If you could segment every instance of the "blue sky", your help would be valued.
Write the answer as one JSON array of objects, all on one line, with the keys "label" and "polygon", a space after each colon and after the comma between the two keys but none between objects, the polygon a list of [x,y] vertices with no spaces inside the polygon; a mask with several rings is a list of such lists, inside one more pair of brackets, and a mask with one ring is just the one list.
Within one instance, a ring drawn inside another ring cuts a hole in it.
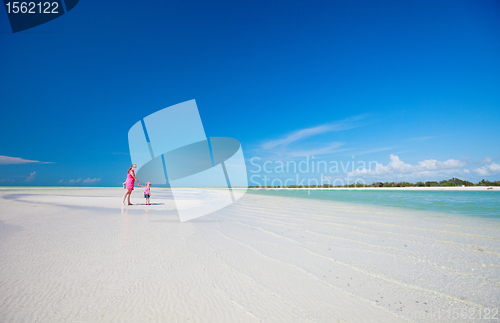
[{"label": "blue sky", "polygon": [[[326,162],[373,161],[380,165],[378,173],[352,172],[353,177],[362,177],[368,182],[383,180],[438,180],[455,176],[469,180],[500,179],[500,13],[499,1],[400,1],[366,2],[355,1],[281,2],[255,1],[244,3],[193,1],[164,1],[156,3],[81,1],[72,11],[46,24],[15,34],[11,32],[6,13],[0,9],[0,92],[2,111],[0,158],[0,185],[83,185],[120,186],[130,163],[127,138],[128,129],[140,119],[162,108],[196,98],[207,136],[226,136],[238,139],[242,144],[250,175],[266,174],[272,178],[286,178],[289,174],[258,172],[251,159],[260,166],[266,161],[277,167],[277,161],[303,161],[309,156]],[[346,177],[348,171],[340,174],[307,174],[303,176]]]}]

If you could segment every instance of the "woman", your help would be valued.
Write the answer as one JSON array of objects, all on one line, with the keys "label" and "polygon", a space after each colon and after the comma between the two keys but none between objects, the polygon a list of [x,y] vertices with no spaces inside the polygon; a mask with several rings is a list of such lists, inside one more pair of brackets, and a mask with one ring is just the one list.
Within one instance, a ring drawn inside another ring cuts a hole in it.
[{"label": "woman", "polygon": [[134,182],[137,181],[138,185],[142,187],[142,186],[138,180],[135,175],[135,170],[138,166],[136,164],[132,164],[127,173],[127,178],[125,183],[127,191],[124,195],[123,198],[122,205],[125,205],[125,200],[128,196],[128,205],[133,205],[130,201],[130,196],[132,192],[134,189]]}]

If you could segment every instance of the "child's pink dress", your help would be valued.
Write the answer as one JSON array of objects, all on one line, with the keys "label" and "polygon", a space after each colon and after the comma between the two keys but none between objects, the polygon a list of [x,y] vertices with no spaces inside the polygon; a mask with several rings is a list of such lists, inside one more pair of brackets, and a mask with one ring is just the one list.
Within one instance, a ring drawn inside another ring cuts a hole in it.
[{"label": "child's pink dress", "polygon": [[135,181],[133,176],[132,175],[132,174],[136,175],[135,174],[133,169],[128,172],[128,173],[126,181],[126,189],[129,190],[134,190],[134,181]]}]

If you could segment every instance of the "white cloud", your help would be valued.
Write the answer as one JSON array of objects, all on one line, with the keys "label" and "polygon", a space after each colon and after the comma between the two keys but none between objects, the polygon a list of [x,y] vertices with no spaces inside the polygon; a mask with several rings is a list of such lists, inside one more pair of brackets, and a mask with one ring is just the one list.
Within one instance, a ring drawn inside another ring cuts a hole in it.
[{"label": "white cloud", "polygon": [[30,182],[34,180],[35,178],[36,171],[32,172],[25,180],[25,182]]},{"label": "white cloud", "polygon": [[74,184],[74,183],[78,183],[82,181],[82,178],[80,178],[76,180],[74,179],[69,180],[69,183]]},{"label": "white cloud", "polygon": [[489,165],[486,165],[476,169],[473,171],[476,173],[483,176],[487,176],[496,174],[500,173],[500,165],[493,162]]},{"label": "white cloud", "polygon": [[485,157],[483,160],[483,163],[491,163],[493,162],[493,158],[489,157]]},{"label": "white cloud", "polygon": [[100,178],[94,178],[92,179],[88,178],[84,180],[83,179],[83,183],[87,184],[99,182],[100,180]]},{"label": "white cloud", "polygon": [[371,169],[369,168],[359,168],[354,171],[347,174],[350,176],[369,176],[392,175],[406,175],[410,174],[416,176],[424,176],[442,174],[452,174],[458,172],[465,173],[465,170],[459,169],[467,166],[467,162],[453,159],[450,159],[446,161],[438,161],[433,159],[421,161],[416,165],[407,164],[399,159],[398,155],[390,154],[390,162],[385,166],[382,164],[377,163],[375,167]]},{"label": "white cloud", "polygon": [[42,162],[35,160],[29,160],[17,157],[4,156],[0,156],[0,165],[15,164],[35,163],[42,163],[44,164],[49,163],[53,163],[51,162]]},{"label": "white cloud", "polygon": [[[72,179],[68,181],[68,183],[73,184],[80,183],[87,184],[91,184],[99,182],[101,178],[89,178],[89,177],[86,179],[79,178],[77,179]],[[64,181],[62,180],[61,180],[57,183],[61,183]]]},{"label": "white cloud", "polygon": [[56,183],[62,183],[63,181],[63,179],[61,179],[61,180]]}]

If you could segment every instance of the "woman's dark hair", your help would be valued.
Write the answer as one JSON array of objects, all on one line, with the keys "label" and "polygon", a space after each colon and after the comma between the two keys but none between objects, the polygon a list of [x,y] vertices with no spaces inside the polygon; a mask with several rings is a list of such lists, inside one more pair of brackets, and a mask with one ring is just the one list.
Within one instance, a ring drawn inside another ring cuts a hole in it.
[{"label": "woman's dark hair", "polygon": [[137,165],[136,164],[132,164],[127,172],[127,176],[128,175],[131,169],[135,166],[137,167]]}]

